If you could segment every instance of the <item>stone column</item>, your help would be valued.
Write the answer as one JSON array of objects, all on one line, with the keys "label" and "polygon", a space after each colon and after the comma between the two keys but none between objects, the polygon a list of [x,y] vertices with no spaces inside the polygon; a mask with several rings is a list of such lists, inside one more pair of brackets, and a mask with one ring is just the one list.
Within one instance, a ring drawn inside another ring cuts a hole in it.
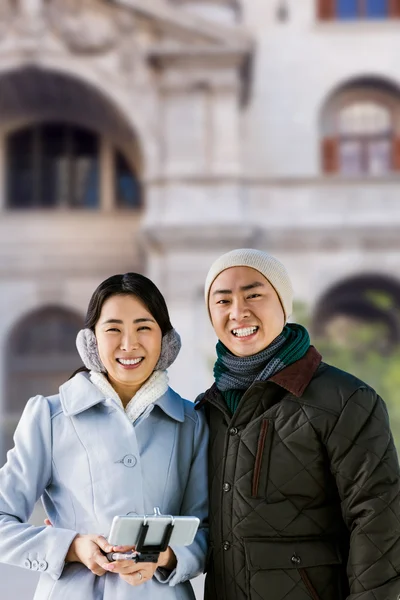
[{"label": "stone column", "polygon": [[236,175],[240,174],[240,123],[241,115],[239,98],[240,92],[240,82],[237,70],[232,68],[211,69],[207,70],[171,70],[165,75],[164,86],[164,175],[169,176],[207,176],[211,174]]},{"label": "stone column", "polygon": [[163,137],[164,157],[163,172],[167,177],[196,176],[203,175],[208,170],[209,162],[209,145],[211,108],[210,99],[211,91],[206,79],[193,73],[171,71],[165,77],[163,93],[164,130]]},{"label": "stone column", "polygon": [[214,80],[213,90],[211,123],[212,139],[212,159],[211,170],[213,174],[224,176],[233,176],[237,177],[241,175],[241,162],[240,131],[241,113],[239,101],[240,82],[236,71],[231,70],[219,73]]}]

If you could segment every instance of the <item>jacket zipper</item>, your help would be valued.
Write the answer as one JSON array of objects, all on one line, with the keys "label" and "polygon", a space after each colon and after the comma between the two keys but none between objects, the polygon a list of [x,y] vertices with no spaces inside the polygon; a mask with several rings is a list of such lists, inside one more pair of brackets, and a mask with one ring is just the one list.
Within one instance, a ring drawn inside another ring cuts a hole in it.
[{"label": "jacket zipper", "polygon": [[298,571],[304,584],[305,585],[313,600],[320,600],[320,598],[313,585],[309,578],[308,574],[304,568],[299,568]]},{"label": "jacket zipper", "polygon": [[252,496],[257,497],[258,493],[259,481],[265,445],[266,438],[268,430],[269,421],[265,419],[262,422],[258,441],[257,450],[254,469],[252,487]]}]

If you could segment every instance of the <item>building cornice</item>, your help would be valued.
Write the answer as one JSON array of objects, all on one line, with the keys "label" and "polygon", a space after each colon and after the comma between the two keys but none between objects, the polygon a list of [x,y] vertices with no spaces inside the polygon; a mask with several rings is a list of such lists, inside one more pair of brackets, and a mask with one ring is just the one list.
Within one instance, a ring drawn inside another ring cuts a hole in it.
[{"label": "building cornice", "polygon": [[107,0],[111,3],[132,10],[137,13],[142,17],[153,21],[166,32],[172,33],[186,34],[194,47],[198,43],[204,46],[206,44],[214,44],[223,47],[237,48],[246,53],[252,52],[253,46],[253,41],[251,36],[247,33],[243,27],[237,26],[225,26],[184,11],[179,8],[165,2],[165,0],[131,0]]},{"label": "building cornice", "polygon": [[224,67],[228,66],[239,67],[243,66],[248,61],[248,52],[244,47],[224,48],[211,46],[186,46],[178,48],[167,48],[155,45],[149,49],[148,56],[152,63],[158,66],[167,67],[171,66],[176,67],[191,65],[196,66],[200,66],[206,63],[210,64],[211,59],[213,67]]}]

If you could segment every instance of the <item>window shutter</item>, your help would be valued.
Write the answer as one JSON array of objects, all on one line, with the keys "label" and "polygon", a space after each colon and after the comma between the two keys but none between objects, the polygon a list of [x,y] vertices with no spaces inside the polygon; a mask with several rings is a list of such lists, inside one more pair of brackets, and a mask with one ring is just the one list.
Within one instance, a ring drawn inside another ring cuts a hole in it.
[{"label": "window shutter", "polygon": [[338,172],[339,168],[339,146],[338,139],[329,137],[322,139],[322,166],[324,173],[332,174]]},{"label": "window shutter", "polygon": [[335,19],[336,15],[336,0],[317,0],[317,11],[318,19],[323,21]]},{"label": "window shutter", "polygon": [[392,150],[392,167],[394,171],[400,171],[400,138],[398,137],[397,137],[393,139]]},{"label": "window shutter", "polygon": [[400,0],[388,0],[389,14],[390,18],[400,18]]}]

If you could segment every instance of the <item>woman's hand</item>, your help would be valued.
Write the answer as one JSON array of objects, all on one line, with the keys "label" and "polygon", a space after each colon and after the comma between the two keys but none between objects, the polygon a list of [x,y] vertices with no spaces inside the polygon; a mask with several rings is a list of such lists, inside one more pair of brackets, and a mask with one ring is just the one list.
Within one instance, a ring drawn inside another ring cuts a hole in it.
[{"label": "woman's hand", "polygon": [[[135,563],[132,559],[124,560],[119,560],[109,563],[105,556],[100,552],[99,548],[108,553],[113,552],[126,553],[135,549],[127,546],[111,546],[104,537],[97,535],[78,535],[74,539],[67,554],[66,562],[81,562],[96,575],[102,576],[106,572],[118,573],[122,579],[132,586],[137,586],[153,578],[156,569],[161,567],[171,571],[176,567],[177,560],[175,554],[169,546],[165,552],[161,552],[157,563]],[[48,526],[52,526],[50,519],[45,519],[44,523]]]},{"label": "woman's hand", "polygon": [[[77,535],[74,539],[70,547],[66,557],[65,562],[81,562],[96,575],[102,576],[106,571],[111,572],[109,560],[99,551],[99,548],[108,553],[117,551],[125,553],[131,551],[131,547],[112,547],[103,536],[95,535]],[[46,526],[53,526],[50,520],[47,517],[44,521]]]},{"label": "woman's hand", "polygon": [[131,560],[120,560],[110,563],[107,570],[110,572],[118,573],[122,579],[132,586],[137,586],[152,579],[157,568],[162,567],[172,571],[176,565],[176,556],[171,548],[167,548],[165,552],[161,552],[157,563],[136,563]]},{"label": "woman's hand", "polygon": [[111,546],[103,536],[97,535],[82,535],[78,534],[72,542],[68,551],[65,561],[68,562],[80,562],[86,566],[90,571],[96,575],[101,576],[106,572],[111,570],[109,566],[116,563],[109,563],[106,557],[101,551],[108,553],[113,551],[113,546]]}]

